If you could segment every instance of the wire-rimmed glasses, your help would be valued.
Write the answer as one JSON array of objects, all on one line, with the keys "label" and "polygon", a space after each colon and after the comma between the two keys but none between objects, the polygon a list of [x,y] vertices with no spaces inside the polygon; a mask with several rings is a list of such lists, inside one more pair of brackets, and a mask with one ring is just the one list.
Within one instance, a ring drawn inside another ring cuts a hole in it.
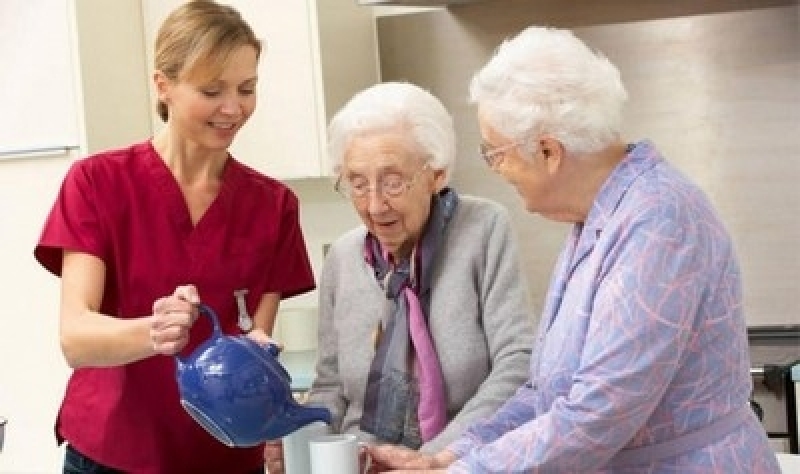
[{"label": "wire-rimmed glasses", "polygon": [[382,176],[376,185],[371,185],[368,179],[362,177],[352,180],[344,179],[340,174],[334,186],[335,191],[347,198],[352,199],[362,199],[368,196],[370,192],[379,191],[381,196],[387,199],[400,197],[408,191],[414,184],[418,177],[429,165],[427,164],[419,169],[409,177],[399,173],[389,173]]}]

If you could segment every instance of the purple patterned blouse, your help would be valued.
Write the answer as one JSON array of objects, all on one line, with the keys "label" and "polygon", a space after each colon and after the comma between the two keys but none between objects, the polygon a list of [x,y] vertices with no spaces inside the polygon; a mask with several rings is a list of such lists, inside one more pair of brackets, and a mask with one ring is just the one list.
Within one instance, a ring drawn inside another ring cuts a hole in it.
[{"label": "purple patterned blouse", "polygon": [[703,193],[665,160],[648,141],[638,143],[615,169],[599,193],[585,223],[575,225],[555,268],[533,353],[529,381],[492,417],[474,426],[448,448],[461,458],[447,470],[451,473],[586,473],[590,472],[639,473],[780,473],[776,458],[769,446],[764,430],[747,406],[751,385],[748,343],[742,305],[741,276],[731,239]]}]

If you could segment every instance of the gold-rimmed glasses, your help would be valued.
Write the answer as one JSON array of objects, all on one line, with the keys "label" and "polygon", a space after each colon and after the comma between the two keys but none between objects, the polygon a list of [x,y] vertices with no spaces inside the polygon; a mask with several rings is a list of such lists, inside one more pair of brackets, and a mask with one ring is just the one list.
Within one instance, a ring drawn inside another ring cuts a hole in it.
[{"label": "gold-rimmed glasses", "polygon": [[430,166],[426,164],[410,176],[406,176],[398,172],[393,172],[385,174],[379,178],[377,185],[371,185],[368,179],[361,177],[350,179],[344,179],[341,174],[337,179],[334,188],[336,192],[349,199],[362,199],[368,196],[370,192],[377,191],[386,199],[399,197],[406,193],[414,184],[420,174]]},{"label": "gold-rimmed glasses", "polygon": [[495,147],[493,147],[483,142],[480,143],[480,154],[489,167],[494,167],[501,158],[510,150],[520,145],[521,141],[514,141],[507,144]]}]

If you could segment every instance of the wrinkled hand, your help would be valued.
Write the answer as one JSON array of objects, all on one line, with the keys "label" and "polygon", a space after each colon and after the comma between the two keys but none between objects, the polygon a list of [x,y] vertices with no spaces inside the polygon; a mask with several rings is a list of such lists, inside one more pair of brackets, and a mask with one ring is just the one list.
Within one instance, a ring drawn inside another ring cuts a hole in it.
[{"label": "wrinkled hand", "polygon": [[372,458],[370,453],[369,444],[365,442],[359,442],[358,458],[359,462],[359,472],[366,474],[376,474],[386,472],[388,467],[379,463],[375,462]]},{"label": "wrinkled hand", "polygon": [[268,474],[284,474],[284,469],[283,450],[282,441],[270,441],[265,444],[264,452],[265,464]]},{"label": "wrinkled hand", "polygon": [[376,445],[368,447],[368,450],[374,464],[381,466],[386,469],[377,472],[385,472],[392,469],[426,469],[436,467],[434,457],[410,449],[403,446],[391,445]]},{"label": "wrinkled hand", "polygon": [[408,469],[390,470],[384,472],[391,474],[447,474],[447,468],[441,468],[439,469]]},{"label": "wrinkled hand", "polygon": [[200,301],[197,290],[192,284],[176,288],[172,295],[160,298],[153,303],[153,315],[150,326],[150,337],[153,349],[156,353],[166,355],[174,355],[184,348],[189,340],[189,332],[192,325],[196,320],[198,315],[196,306]]}]

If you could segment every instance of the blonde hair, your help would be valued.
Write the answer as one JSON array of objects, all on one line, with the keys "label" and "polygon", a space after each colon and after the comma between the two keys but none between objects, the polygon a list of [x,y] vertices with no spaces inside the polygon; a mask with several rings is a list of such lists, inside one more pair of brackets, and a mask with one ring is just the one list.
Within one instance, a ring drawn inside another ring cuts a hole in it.
[{"label": "blonde hair", "polygon": [[[219,4],[211,0],[192,0],[172,11],[159,28],[155,42],[154,67],[171,80],[177,80],[190,78],[199,79],[213,78],[223,70],[232,52],[244,45],[249,45],[254,47],[259,58],[262,48],[261,41],[257,38],[249,25],[233,7]],[[157,111],[162,120],[166,122],[168,117],[168,107],[160,100],[157,104]]]}]

